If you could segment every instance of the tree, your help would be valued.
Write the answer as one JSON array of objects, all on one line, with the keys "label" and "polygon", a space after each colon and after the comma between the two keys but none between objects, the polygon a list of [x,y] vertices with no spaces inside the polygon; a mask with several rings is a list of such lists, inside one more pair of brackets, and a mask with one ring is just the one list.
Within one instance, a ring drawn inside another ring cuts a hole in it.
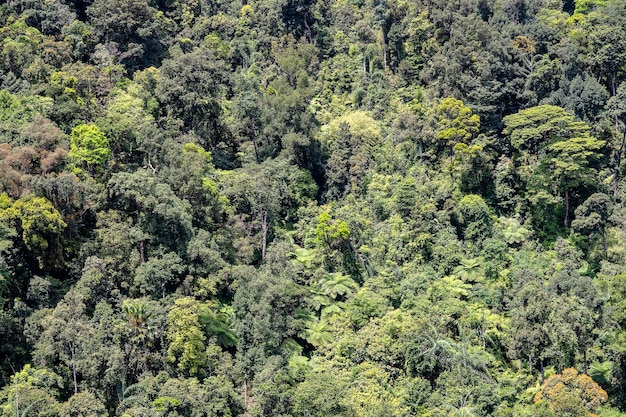
[{"label": "tree", "polygon": [[473,114],[470,108],[465,106],[462,101],[452,98],[445,98],[437,107],[434,115],[437,133],[437,138],[443,142],[448,148],[452,159],[454,152],[454,146],[459,143],[468,143],[479,130],[480,126],[480,119],[478,115]]},{"label": "tree", "polygon": [[205,346],[206,336],[203,331],[200,321],[200,303],[189,297],[184,297],[176,300],[168,315],[168,326],[167,337],[169,341],[168,354],[168,361],[176,363],[179,370],[188,375],[203,375],[204,369],[206,365],[206,348]]},{"label": "tree", "polygon": [[585,123],[576,121],[573,115],[560,107],[549,105],[542,105],[529,108],[508,116],[503,119],[505,126],[503,133],[509,137],[513,147],[521,152],[526,152],[525,157],[537,158],[539,150],[560,140],[567,138],[588,136],[590,129]]},{"label": "tree", "polygon": [[[576,121],[572,114],[557,106],[543,105],[524,110],[504,118],[505,128],[503,132],[510,136],[511,144],[519,153],[518,163],[522,179],[526,181],[530,202],[539,208],[542,203],[553,204],[562,198],[564,203],[563,226],[569,227],[571,198],[574,193],[581,193],[594,184],[597,163],[602,156],[599,151],[605,146],[606,142],[590,136],[590,128],[585,123]],[[542,219],[545,225],[547,219]]]},{"label": "tree", "polygon": [[599,24],[594,25],[590,31],[589,36],[591,50],[587,57],[587,63],[599,80],[603,80],[611,93],[615,97],[619,83],[619,76],[623,71],[623,66],[626,62],[626,37],[621,31],[616,31],[614,26],[608,22],[599,22]]},{"label": "tree", "polygon": [[164,51],[165,47],[164,43],[167,38],[164,33],[168,23],[160,13],[145,0],[132,0],[128,1],[116,0],[94,0],[86,10],[90,23],[94,28],[102,43],[115,51],[116,58],[127,63],[130,68],[140,68],[156,64]]},{"label": "tree", "polygon": [[320,319],[313,317],[306,321],[306,327],[301,331],[299,335],[312,345],[318,347],[326,345],[333,340],[333,335],[331,332],[331,328],[324,318]]},{"label": "tree", "polygon": [[139,265],[135,271],[135,277],[133,281],[133,287],[140,295],[144,296],[148,295],[156,298],[160,295],[162,299],[180,282],[186,269],[181,258],[176,253],[168,252],[160,256],[156,255]]},{"label": "tree", "polygon": [[[290,356],[290,340],[297,336],[301,328],[301,320],[297,320],[296,316],[307,292],[304,288],[296,284],[287,273],[286,269],[279,264],[273,266],[280,268],[273,274],[267,269],[272,268],[272,264],[266,263],[259,272],[253,270],[246,276],[241,278],[233,302],[236,334],[239,341],[237,352],[238,363],[244,374],[244,390],[257,373],[261,372],[264,365],[270,363],[270,357],[282,364],[281,358],[285,359]],[[247,395],[244,391],[244,401],[248,403]],[[284,262],[290,262],[287,257]]]},{"label": "tree", "polygon": [[404,179],[399,185],[396,190],[395,197],[396,210],[405,218],[410,218],[416,208],[417,198],[417,185],[415,179],[409,177]]},{"label": "tree", "polygon": [[620,179],[622,162],[626,148],[626,83],[622,83],[617,89],[615,95],[608,100],[607,105],[607,109],[609,113],[613,118],[614,126],[614,132],[613,141],[611,142],[612,152],[611,164],[613,173],[613,198],[616,198]]},{"label": "tree", "polygon": [[67,5],[59,2],[47,3],[29,0],[25,0],[14,3],[14,7],[26,17],[26,23],[30,26],[36,28],[46,35],[59,35],[63,27],[70,24],[77,16],[73,13]]},{"label": "tree", "polygon": [[611,200],[608,195],[601,193],[594,193],[580,206],[575,211],[576,218],[572,223],[572,228],[580,233],[591,234],[597,233],[600,234],[605,258],[608,250],[606,238],[606,227],[610,214]]},{"label": "tree", "polygon": [[238,86],[237,90],[238,94],[234,99],[234,107],[233,111],[236,116],[235,119],[239,122],[234,130],[243,138],[249,139],[252,143],[255,159],[258,164],[265,159],[266,155],[271,155],[271,151],[264,148],[274,144],[267,144],[262,147],[261,136],[263,131],[262,118],[263,107],[260,81],[249,71],[238,76],[235,81]]},{"label": "tree", "polygon": [[87,391],[86,391],[75,394],[67,400],[68,401],[61,406],[61,410],[60,417],[99,417],[105,415],[107,411],[103,403],[93,394]]},{"label": "tree", "polygon": [[297,168],[281,158],[274,160],[267,160],[260,164],[248,164],[225,179],[227,186],[224,193],[230,200],[237,213],[248,222],[248,236],[253,229],[260,230],[260,260],[265,261],[267,246],[272,233],[271,226],[281,218],[285,221],[294,221],[288,208],[302,206],[316,194],[317,188],[308,172]]},{"label": "tree", "polygon": [[226,147],[224,151],[230,147],[228,133],[224,130],[221,118],[222,112],[221,103],[224,87],[228,80],[228,75],[223,60],[216,58],[209,49],[198,49],[188,53],[164,61],[160,71],[160,76],[156,89],[156,95],[162,107],[162,111],[172,121],[177,119],[181,121],[183,132],[194,132],[201,140],[200,145],[213,152],[218,166],[227,163],[227,156],[222,154],[223,150],[218,148],[219,144]]},{"label": "tree", "polygon": [[[162,152],[158,152],[158,159],[147,155],[147,164],[156,174],[160,180],[168,184],[172,190],[179,198],[189,201],[193,217],[192,222],[195,227],[212,232],[221,227],[226,219],[225,211],[229,203],[222,191],[223,185],[220,175],[213,165],[213,154],[194,143],[186,143],[182,145],[173,141],[167,140],[158,146],[163,148]],[[188,139],[196,139],[192,137]]]},{"label": "tree", "polygon": [[206,305],[202,307],[200,315],[200,322],[205,326],[205,330],[210,337],[215,337],[218,344],[226,348],[231,348],[236,346],[238,341],[233,325],[234,313],[231,306],[219,305],[215,306],[211,305]]},{"label": "tree", "polygon": [[298,417],[310,416],[313,417],[352,417],[353,415],[345,400],[349,383],[347,376],[337,370],[324,368],[323,370],[309,373],[304,381],[299,384],[294,393],[294,411]]},{"label": "tree", "polygon": [[78,393],[78,386],[80,375],[88,361],[91,353],[88,348],[89,344],[95,336],[95,330],[89,323],[85,313],[85,306],[76,293],[71,293],[66,296],[64,301],[59,303],[53,311],[42,319],[40,324],[43,330],[37,340],[34,354],[35,360],[43,365],[53,365],[58,359],[70,370],[73,389],[74,394]]},{"label": "tree", "polygon": [[330,208],[326,208],[319,214],[314,231],[314,242],[324,255],[324,260],[329,269],[333,270],[343,263],[346,270],[351,269],[347,262],[352,255],[352,249],[350,241],[350,236],[351,232],[346,221],[341,219],[333,219]]},{"label": "tree", "polygon": [[110,147],[116,161],[123,163],[145,164],[149,165],[156,164],[156,156],[158,147],[154,142],[159,140],[160,133],[157,128],[154,118],[146,107],[150,99],[144,99],[149,93],[139,84],[132,83],[124,89],[117,89],[112,92],[106,110],[105,117],[97,122],[111,140]]},{"label": "tree", "polygon": [[465,282],[478,282],[484,279],[484,274],[483,266],[484,260],[480,258],[473,258],[471,259],[462,259],[460,265],[455,268],[453,272],[458,277]]},{"label": "tree", "polygon": [[607,142],[590,137],[575,137],[565,141],[556,142],[547,149],[552,153],[551,165],[553,169],[553,176],[557,182],[558,189],[564,193],[565,207],[564,227],[569,226],[570,201],[571,192],[577,188],[594,184],[596,171],[593,167],[593,163],[597,161],[601,156],[599,152]]},{"label": "tree", "polygon": [[349,276],[345,275],[340,272],[336,272],[328,275],[327,277],[323,278],[319,281],[320,289],[329,296],[336,300],[338,296],[342,296],[346,297],[352,294],[354,290],[358,289],[358,284]]},{"label": "tree", "polygon": [[337,199],[342,197],[349,193],[351,189],[350,184],[350,161],[353,151],[352,140],[349,125],[346,123],[339,125],[339,130],[332,145],[332,151],[326,165],[326,192],[329,199]]},{"label": "tree", "polygon": [[0,130],[8,143],[15,145],[20,144],[20,134],[25,127],[30,123],[39,118],[45,117],[52,111],[54,102],[51,98],[35,95],[15,96],[4,90],[0,90]]},{"label": "tree", "polygon": [[117,415],[184,416],[222,416],[226,417],[241,414],[242,410],[241,400],[235,391],[232,380],[222,373],[231,370],[225,362],[226,369],[216,375],[207,377],[202,382],[195,378],[175,378],[162,371],[155,375],[145,375],[138,383],[128,387],[126,395],[117,410]]},{"label": "tree", "polygon": [[326,164],[327,197],[330,199],[343,197],[351,192],[357,194],[364,191],[362,184],[370,169],[381,147],[384,143],[379,123],[364,111],[347,112],[342,116],[332,120],[322,131],[324,136],[321,141],[326,150],[328,157]]},{"label": "tree", "polygon": [[512,343],[508,352],[513,356],[528,362],[528,366],[531,371],[538,365],[541,372],[542,381],[544,377],[544,371],[549,355],[547,351],[550,345],[550,339],[548,326],[549,314],[552,305],[551,296],[536,277],[530,276],[528,281],[517,292],[512,306],[513,310],[511,320]]},{"label": "tree", "polygon": [[170,251],[182,253],[187,242],[191,235],[192,227],[191,207],[188,201],[179,199],[174,193],[169,185],[162,183],[151,173],[144,169],[141,169],[132,173],[128,172],[115,173],[108,182],[107,187],[112,204],[126,211],[133,220],[132,235],[135,240],[142,264],[148,260],[148,242],[154,239],[154,250],[158,249],[159,244]]},{"label": "tree", "polygon": [[[0,197],[0,219],[7,221],[20,233],[25,246],[37,256],[41,269],[46,263],[48,267],[58,266],[62,261],[60,257],[60,242],[57,240],[67,225],[62,219],[60,214],[48,200],[42,197],[36,197],[32,195],[27,195],[14,202],[4,192]],[[55,253],[56,258],[51,258],[45,254]]]},{"label": "tree", "polygon": [[478,115],[473,114],[471,109],[465,106],[462,101],[452,98],[446,98],[435,109],[432,122],[436,133],[436,138],[440,141],[442,145],[448,148],[449,158],[449,168],[451,180],[453,176],[453,166],[455,155],[460,146],[468,144],[478,132],[480,127],[480,119]]},{"label": "tree", "polygon": [[43,41],[43,36],[36,28],[28,26],[23,17],[14,20],[4,28],[0,37],[0,41],[3,47],[0,55],[2,58],[2,67],[4,71],[13,73],[20,77],[25,70],[35,59],[37,49]]},{"label": "tree", "polygon": [[3,416],[20,417],[24,417],[29,415],[46,416],[54,416],[58,414],[59,404],[56,399],[59,394],[59,390],[62,386],[62,378],[49,370],[45,368],[35,368],[28,364],[23,369],[12,376],[10,383],[3,387],[0,391],[0,408]]},{"label": "tree", "polygon": [[457,208],[456,213],[457,220],[464,238],[477,243],[490,236],[492,232],[493,222],[490,216],[489,208],[481,197],[472,193],[463,197],[460,201]]},{"label": "tree", "polygon": [[[515,35],[502,37],[503,26],[488,24],[489,7],[481,8],[480,3],[457,0],[452,2],[435,0],[427,7],[429,19],[435,28],[433,37],[423,45],[429,45],[421,51],[425,57],[424,70],[420,73],[422,81],[435,87],[438,97],[454,97],[471,106],[473,111],[480,116],[483,127],[490,129],[497,129],[501,121],[501,114],[516,111],[525,100],[522,93],[524,83],[519,54],[515,52],[511,38]],[[515,5],[517,13],[525,8]],[[534,17],[535,13],[527,12]],[[439,32],[443,37],[436,36]]]},{"label": "tree", "polygon": [[547,402],[550,409],[557,415],[567,417],[594,417],[594,413],[601,404],[607,401],[608,397],[605,391],[587,375],[578,373],[574,368],[569,368],[564,370],[562,374],[555,374],[550,376],[542,386],[540,391],[535,395],[535,403],[539,404],[543,402]]},{"label": "tree", "polygon": [[71,146],[68,156],[79,164],[86,165],[89,175],[93,175],[95,169],[100,168],[105,164],[108,159],[111,152],[109,146],[108,140],[102,131],[95,125],[89,125],[83,124],[74,128],[71,133]]}]

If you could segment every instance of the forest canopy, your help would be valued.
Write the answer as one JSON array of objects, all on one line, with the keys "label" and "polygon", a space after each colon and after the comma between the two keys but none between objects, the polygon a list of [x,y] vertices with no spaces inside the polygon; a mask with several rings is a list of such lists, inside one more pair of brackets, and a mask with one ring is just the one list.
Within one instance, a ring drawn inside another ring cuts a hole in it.
[{"label": "forest canopy", "polygon": [[470,416],[617,417],[626,413],[626,1],[612,0],[7,0],[0,5],[0,414],[4,417],[46,416],[291,417]]}]

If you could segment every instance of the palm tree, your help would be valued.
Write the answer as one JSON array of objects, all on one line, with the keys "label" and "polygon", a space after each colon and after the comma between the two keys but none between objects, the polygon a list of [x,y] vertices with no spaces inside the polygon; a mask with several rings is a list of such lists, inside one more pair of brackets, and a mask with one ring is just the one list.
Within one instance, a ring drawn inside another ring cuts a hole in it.
[{"label": "palm tree", "polygon": [[461,265],[457,266],[454,270],[454,274],[458,276],[459,278],[465,282],[478,282],[484,280],[484,272],[482,267],[483,259],[479,257],[480,258],[464,259],[461,260]]},{"label": "palm tree", "polygon": [[155,331],[157,327],[151,318],[152,313],[148,311],[147,305],[140,301],[126,301],[123,306],[123,311],[127,318],[131,333],[129,340],[130,353],[129,356],[129,365],[134,371],[137,376],[147,369],[146,359],[148,351],[156,337]]},{"label": "palm tree", "polygon": [[498,219],[499,223],[502,228],[503,235],[506,243],[510,245],[518,245],[525,241],[531,235],[531,231],[522,226],[517,219],[513,218],[508,218],[502,217]]},{"label": "palm tree", "polygon": [[150,316],[147,312],[145,304],[139,302],[134,303],[127,303],[123,305],[123,310],[129,320],[129,323],[133,329],[138,329],[142,328],[145,323]]},{"label": "palm tree", "polygon": [[604,362],[595,362],[591,364],[589,368],[588,375],[592,377],[594,381],[605,387],[609,385],[611,380],[612,371],[613,365],[609,360]]},{"label": "palm tree", "polygon": [[352,294],[354,290],[358,288],[358,284],[349,276],[338,272],[332,273],[319,281],[320,287],[322,291],[333,299],[335,299],[339,296],[348,296]]},{"label": "palm tree", "polygon": [[216,337],[217,343],[224,347],[232,347],[236,346],[238,339],[233,328],[231,326],[231,317],[226,307],[218,308],[204,308],[199,317],[200,324],[204,325],[207,333]]},{"label": "palm tree", "polygon": [[141,302],[124,303],[123,311],[127,317],[131,330],[133,338],[138,341],[140,346],[143,348],[148,341],[151,329],[148,323],[151,313],[148,312],[145,304]]},{"label": "palm tree", "polygon": [[329,343],[333,340],[333,336],[331,332],[331,326],[327,323],[325,319],[320,320],[316,318],[312,318],[306,322],[306,328],[300,332],[299,336],[303,338],[313,346],[318,347]]},{"label": "palm tree", "polygon": [[307,249],[298,247],[290,254],[294,256],[294,261],[301,264],[304,268],[308,270],[312,269],[314,261],[320,257],[316,249]]},{"label": "palm tree", "polygon": [[333,303],[323,308],[321,314],[322,318],[323,318],[337,314],[341,313],[345,307],[345,303],[341,302],[336,302],[338,303]]},{"label": "palm tree", "polygon": [[310,287],[309,292],[313,295],[312,300],[313,306],[316,311],[320,309],[328,306],[332,304],[333,300],[327,295],[325,291],[324,292],[319,284],[314,284]]}]

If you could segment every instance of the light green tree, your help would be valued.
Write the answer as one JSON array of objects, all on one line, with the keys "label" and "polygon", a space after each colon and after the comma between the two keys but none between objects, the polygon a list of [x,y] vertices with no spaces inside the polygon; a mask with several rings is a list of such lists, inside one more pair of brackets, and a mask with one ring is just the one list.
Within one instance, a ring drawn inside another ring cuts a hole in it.
[{"label": "light green tree", "polygon": [[62,404],[61,409],[60,417],[100,417],[106,415],[107,413],[105,406],[95,395],[88,391],[84,391],[71,396],[66,403]]},{"label": "light green tree", "polygon": [[176,300],[168,315],[168,325],[167,336],[169,343],[167,360],[172,363],[176,363],[179,370],[189,375],[197,375],[201,374],[206,364],[206,346],[205,348],[206,337],[202,329],[200,321],[200,303],[191,297],[183,297]]},{"label": "light green tree", "polygon": [[439,139],[449,150],[450,164],[452,164],[455,153],[455,145],[462,143],[467,144],[478,133],[480,126],[480,119],[478,115],[474,114],[470,108],[464,105],[463,101],[450,97],[443,100],[437,107],[434,114],[434,120],[437,139]]},{"label": "light green tree", "polygon": [[68,156],[76,161],[80,165],[86,166],[89,174],[93,175],[95,170],[105,164],[108,159],[111,152],[109,146],[108,140],[105,135],[96,125],[90,124],[80,124],[72,130],[70,138],[71,144]]},{"label": "light green tree", "polygon": [[55,397],[59,395],[59,390],[62,386],[62,378],[46,368],[35,368],[28,364],[23,369],[12,376],[10,383],[0,390],[0,409],[3,417],[52,416],[57,415],[59,405]]},{"label": "light green tree", "polygon": [[58,238],[65,229],[67,225],[63,220],[60,213],[56,210],[50,201],[43,197],[36,197],[32,195],[26,195],[14,202],[8,197],[6,193],[0,194],[0,220],[4,220],[11,226],[20,233],[23,241],[27,248],[37,255],[40,263],[43,263],[43,255],[53,243],[57,243]]},{"label": "light green tree", "polygon": [[558,189],[564,195],[565,209],[564,226],[568,227],[570,216],[570,200],[571,192],[577,188],[588,185],[592,185],[596,179],[595,176],[596,171],[592,164],[601,157],[600,151],[607,142],[588,136],[585,137],[574,137],[568,140],[556,142],[548,148],[553,155],[551,159],[552,175],[556,181]]}]

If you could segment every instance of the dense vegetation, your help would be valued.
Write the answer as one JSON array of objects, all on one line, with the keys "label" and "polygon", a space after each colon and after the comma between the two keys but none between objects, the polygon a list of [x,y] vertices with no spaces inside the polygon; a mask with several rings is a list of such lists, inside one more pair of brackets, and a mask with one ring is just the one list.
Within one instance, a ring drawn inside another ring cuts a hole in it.
[{"label": "dense vegetation", "polygon": [[620,416],[626,405],[626,3],[622,0],[50,0],[6,0],[0,7],[0,409],[1,416],[291,416],[295,417],[470,416]]}]

